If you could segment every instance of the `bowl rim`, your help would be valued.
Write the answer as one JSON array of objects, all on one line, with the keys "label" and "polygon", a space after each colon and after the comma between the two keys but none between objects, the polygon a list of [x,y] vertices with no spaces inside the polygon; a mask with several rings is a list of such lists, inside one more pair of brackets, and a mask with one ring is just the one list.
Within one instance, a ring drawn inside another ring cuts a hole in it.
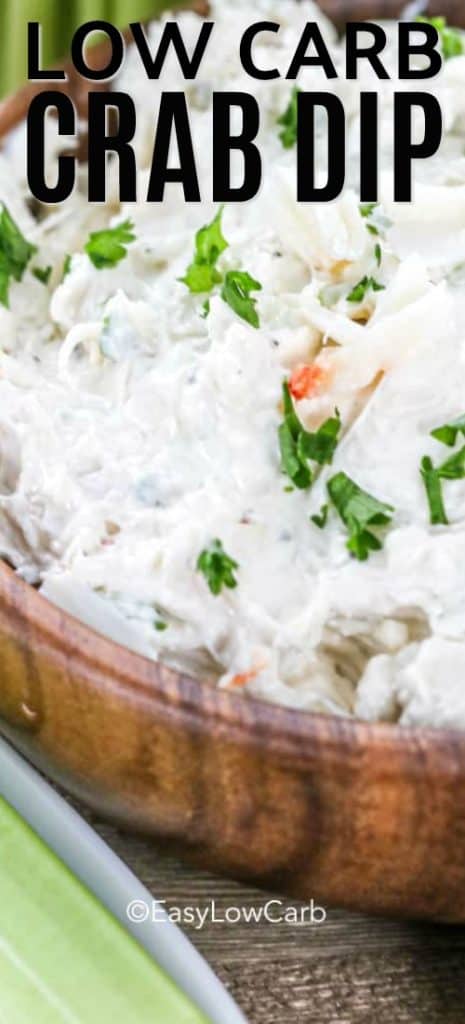
[{"label": "bowl rim", "polygon": [[[303,764],[316,761],[324,747],[325,756],[340,761],[357,752],[361,754],[374,748],[392,756],[412,750],[432,749],[439,754],[438,773],[448,775],[457,771],[453,751],[465,743],[465,733],[459,728],[423,726],[405,726],[397,723],[375,722],[294,708],[224,689],[166,666],[163,662],[144,656],[111,639],[53,603],[27,582],[0,557],[0,606],[14,607],[22,618],[48,643],[49,652],[63,649],[63,621],[71,622],[72,640],[66,635],[69,653],[82,664],[93,667],[108,676],[114,675],[116,667],[120,685],[132,693],[139,691],[145,698],[185,712],[195,719],[196,727],[206,732],[210,722],[228,728],[228,737],[232,731],[240,742],[295,759],[297,754]],[[24,120],[31,99],[51,83],[44,80],[25,84],[0,102],[0,148],[10,132]],[[53,82],[54,88],[68,93],[78,104],[91,88],[109,88],[110,83],[83,82],[73,69],[70,60],[59,63],[69,75],[66,82]],[[91,48],[97,62],[107,57],[108,42],[104,41]],[[206,14],[204,0],[184,5]],[[412,759],[413,771],[422,775],[421,758]]]}]

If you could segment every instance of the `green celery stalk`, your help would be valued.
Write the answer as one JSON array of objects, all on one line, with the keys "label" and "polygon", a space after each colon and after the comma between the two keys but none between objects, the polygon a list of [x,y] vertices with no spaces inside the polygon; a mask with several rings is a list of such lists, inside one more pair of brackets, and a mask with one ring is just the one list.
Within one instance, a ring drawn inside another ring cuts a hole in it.
[{"label": "green celery stalk", "polygon": [[91,0],[17,0],[0,0],[0,38],[2,42],[0,73],[0,97],[5,96],[23,83],[27,75],[27,21],[39,21],[42,26],[42,64],[46,67],[68,55],[72,34],[80,24],[90,20],[107,20],[122,28],[132,21],[144,20],[159,15],[162,10],[177,6],[179,0]]},{"label": "green celery stalk", "polygon": [[6,802],[0,798],[0,1023],[19,1024],[29,1021],[35,1024],[140,1024],[206,1024],[206,1019],[114,918],[74,876]]}]

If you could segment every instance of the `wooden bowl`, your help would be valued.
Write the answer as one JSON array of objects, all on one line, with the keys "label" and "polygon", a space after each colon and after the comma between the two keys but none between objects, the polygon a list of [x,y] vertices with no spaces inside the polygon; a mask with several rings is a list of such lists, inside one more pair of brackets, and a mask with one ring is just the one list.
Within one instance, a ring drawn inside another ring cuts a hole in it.
[{"label": "wooden bowl", "polygon": [[[54,606],[1,563],[0,586],[1,729],[33,762],[104,814],[134,828],[175,841],[205,866],[307,899],[370,911],[465,922],[465,733],[372,725],[293,711],[223,691],[168,670],[105,639]],[[0,106],[0,136],[24,117],[32,90],[28,87]],[[351,17],[390,15],[398,5],[357,1],[351,8]],[[462,0],[448,5],[452,20],[458,21]],[[328,0],[327,7],[340,18],[345,6]]]}]

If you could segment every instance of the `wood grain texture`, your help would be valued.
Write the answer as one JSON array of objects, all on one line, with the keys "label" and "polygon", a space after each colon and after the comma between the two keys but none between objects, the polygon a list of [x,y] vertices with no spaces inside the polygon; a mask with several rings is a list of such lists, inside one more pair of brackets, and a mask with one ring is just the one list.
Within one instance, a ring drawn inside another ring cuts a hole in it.
[{"label": "wood grain texture", "polygon": [[[347,21],[382,20],[400,17],[407,7],[408,0],[351,0],[319,0],[320,6],[336,25],[342,30]],[[440,14],[445,16],[451,25],[460,26],[465,25],[465,6],[462,0],[446,0],[439,2],[431,0],[424,5],[425,13],[431,16]]]},{"label": "wood grain texture", "polygon": [[[197,862],[268,887],[334,904],[394,914],[465,921],[465,734],[378,726],[294,712],[215,689],[164,668],[111,643],[45,601],[6,566],[0,564],[0,712],[5,733],[38,764],[91,805],[136,829],[159,835],[184,847]],[[0,109],[0,132],[12,127],[8,104]],[[25,94],[15,108],[16,121],[25,115]]]},{"label": "wood grain texture", "polygon": [[[284,925],[254,924],[226,925],[208,922],[201,930],[184,924],[186,934],[212,965],[247,1014],[251,1024],[374,1024],[463,1024],[465,1000],[465,928],[382,920],[330,910],[325,925],[313,928]],[[89,820],[156,897],[166,900],[169,907],[197,906],[203,911],[213,898],[220,917],[230,906],[263,907],[270,894],[191,869],[148,841],[130,837],[88,813]]]}]

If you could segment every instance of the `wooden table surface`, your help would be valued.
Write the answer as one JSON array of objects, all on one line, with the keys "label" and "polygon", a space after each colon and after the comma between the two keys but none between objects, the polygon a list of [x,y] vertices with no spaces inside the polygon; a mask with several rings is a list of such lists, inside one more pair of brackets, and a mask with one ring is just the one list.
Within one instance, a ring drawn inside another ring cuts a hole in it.
[{"label": "wooden table surface", "polygon": [[[225,924],[208,922],[201,930],[186,924],[183,929],[226,984],[253,1024],[382,1024],[465,1024],[465,927],[448,927],[380,920],[328,909],[326,922],[319,926],[260,923]],[[167,900],[167,907],[197,906],[204,910],[214,898],[218,918],[230,907],[263,907],[269,897],[261,891],[206,874],[182,864],[151,842],[128,836],[91,815],[85,816],[158,898]]]}]

